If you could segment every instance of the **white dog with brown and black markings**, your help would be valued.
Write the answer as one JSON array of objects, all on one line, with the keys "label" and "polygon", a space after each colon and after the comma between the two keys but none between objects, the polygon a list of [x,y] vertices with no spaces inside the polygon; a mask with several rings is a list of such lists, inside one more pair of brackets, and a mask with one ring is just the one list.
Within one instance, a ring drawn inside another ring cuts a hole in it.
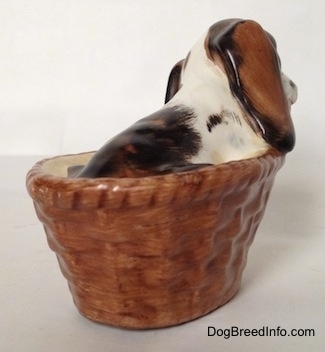
[{"label": "white dog with brown and black markings", "polygon": [[216,164],[253,157],[263,154],[267,149],[275,148],[285,153],[294,148],[295,136],[289,108],[297,99],[297,89],[294,83],[281,72],[281,66],[274,38],[253,20],[230,19],[221,21],[211,26],[191,50],[185,59],[176,64],[171,72],[168,83],[165,105],[158,111],[140,120],[107,142],[78,173],[76,177],[139,177],[193,169],[210,164]]}]

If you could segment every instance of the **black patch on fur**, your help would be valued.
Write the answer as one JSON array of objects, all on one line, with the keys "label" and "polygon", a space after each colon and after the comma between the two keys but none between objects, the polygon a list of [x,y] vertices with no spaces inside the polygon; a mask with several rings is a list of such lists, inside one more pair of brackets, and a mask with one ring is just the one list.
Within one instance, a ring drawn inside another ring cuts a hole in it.
[{"label": "black patch on fur", "polygon": [[213,114],[208,117],[207,127],[209,132],[211,133],[213,128],[214,127],[222,123],[223,122],[222,117],[222,116],[217,114]]},{"label": "black patch on fur", "polygon": [[180,88],[180,84],[181,76],[184,60],[182,60],[175,64],[175,65],[172,69],[169,76],[165,98],[165,104],[170,100],[171,100],[173,96],[177,93]]},{"label": "black patch on fur", "polygon": [[236,123],[241,126],[242,122],[239,116],[235,113],[231,111],[227,110],[223,110],[218,114],[214,114],[209,116],[206,124],[209,132],[211,133],[213,129],[213,128],[222,123],[227,125],[229,124],[229,120],[233,120]]},{"label": "black patch on fur", "polygon": [[112,175],[122,169],[141,170],[154,174],[161,172],[168,169],[172,169],[176,165],[185,165],[189,163],[188,160],[198,152],[201,147],[201,138],[198,132],[192,127],[193,121],[196,116],[192,110],[182,107],[167,107],[137,122],[105,144],[93,157],[77,177],[102,177]]}]

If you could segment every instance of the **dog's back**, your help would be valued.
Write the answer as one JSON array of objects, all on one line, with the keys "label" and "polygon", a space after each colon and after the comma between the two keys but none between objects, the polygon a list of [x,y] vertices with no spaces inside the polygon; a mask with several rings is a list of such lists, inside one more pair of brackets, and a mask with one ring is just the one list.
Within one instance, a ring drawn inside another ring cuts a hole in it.
[{"label": "dog's back", "polygon": [[116,136],[101,148],[84,168],[79,173],[76,177],[137,177],[158,174],[175,171],[191,169],[192,167],[190,161],[193,156],[197,154],[201,147],[201,138],[198,132],[192,127],[195,116],[192,111],[183,107],[165,107],[157,112],[137,122],[121,133]]}]

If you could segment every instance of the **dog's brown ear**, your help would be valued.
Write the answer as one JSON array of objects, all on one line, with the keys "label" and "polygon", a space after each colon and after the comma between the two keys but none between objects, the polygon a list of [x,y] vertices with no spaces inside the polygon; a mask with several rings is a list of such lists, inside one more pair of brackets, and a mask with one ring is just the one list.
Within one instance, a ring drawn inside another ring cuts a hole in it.
[{"label": "dog's brown ear", "polygon": [[165,103],[172,99],[172,98],[177,92],[180,88],[180,84],[181,74],[183,66],[185,60],[183,59],[174,65],[169,76],[166,93],[165,99]]},{"label": "dog's brown ear", "polygon": [[256,133],[262,134],[263,138],[271,145],[280,150],[285,152],[289,151],[294,147],[295,139],[294,129],[291,118],[289,104],[282,84],[280,62],[273,39],[260,25],[253,21],[247,20],[228,20],[211,27],[207,41],[206,46],[210,59],[219,63],[221,59],[228,77],[231,89],[234,95],[247,112],[249,122]]}]

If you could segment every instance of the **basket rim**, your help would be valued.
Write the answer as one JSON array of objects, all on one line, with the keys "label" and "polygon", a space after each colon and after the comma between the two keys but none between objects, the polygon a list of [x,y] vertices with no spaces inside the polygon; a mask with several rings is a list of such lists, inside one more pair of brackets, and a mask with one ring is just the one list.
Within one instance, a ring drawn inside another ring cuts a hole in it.
[{"label": "basket rim", "polygon": [[[129,205],[142,205],[141,201],[135,199],[141,196],[149,199],[154,194],[160,193],[162,195],[159,200],[155,199],[155,203],[165,203],[175,199],[169,195],[176,193],[195,197],[197,193],[202,197],[203,193],[210,193],[212,189],[216,191],[224,190],[229,185],[242,182],[244,188],[253,178],[260,181],[274,175],[283,165],[285,158],[284,154],[272,148],[265,153],[257,157],[208,166],[193,170],[173,173],[135,178],[119,178],[105,177],[92,179],[88,178],[71,178],[54,175],[44,171],[45,164],[56,159],[69,157],[69,159],[90,153],[83,153],[60,155],[38,161],[28,172],[26,176],[26,187],[33,200],[42,203],[50,203],[56,207],[61,202],[61,206],[70,208],[77,205],[83,207],[98,207],[99,201],[102,206],[108,202],[113,205],[114,199],[121,203],[120,197],[124,194],[122,203],[125,203],[126,193],[132,193],[132,200],[128,199]],[[89,202],[89,197],[94,198],[94,193],[99,193],[95,200]],[[65,198],[69,198],[69,205],[63,203]]]}]

